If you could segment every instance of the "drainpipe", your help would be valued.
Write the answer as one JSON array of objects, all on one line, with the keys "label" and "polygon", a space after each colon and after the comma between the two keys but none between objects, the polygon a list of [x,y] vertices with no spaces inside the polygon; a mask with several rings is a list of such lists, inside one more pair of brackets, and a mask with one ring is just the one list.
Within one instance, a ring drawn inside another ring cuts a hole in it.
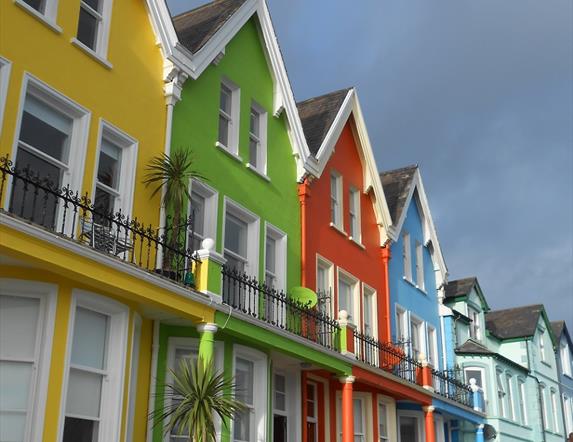
[{"label": "drainpipe", "polygon": [[[378,315],[379,319],[384,321],[386,336],[386,342],[392,342],[391,333],[391,326],[390,313],[391,309],[390,302],[389,273],[389,261],[391,258],[390,242],[388,241],[384,246],[381,251],[382,257],[382,269],[384,281],[384,298],[386,302],[386,312],[380,312],[381,304],[379,302],[379,310]],[[379,331],[383,328],[379,327]]]},{"label": "drainpipe", "polygon": [[307,201],[311,194],[310,187],[310,179],[308,176],[304,178],[303,182],[298,184],[298,194],[300,206],[301,228],[301,285],[304,287],[308,287],[307,263]]},{"label": "drainpipe", "polygon": [[530,340],[526,340],[526,349],[528,364],[528,370],[529,368],[528,376],[532,378],[536,381],[537,385],[537,390],[538,404],[540,412],[542,442],[546,442],[544,410],[543,405],[541,388],[541,384],[538,378],[531,374],[530,356],[529,349]]}]

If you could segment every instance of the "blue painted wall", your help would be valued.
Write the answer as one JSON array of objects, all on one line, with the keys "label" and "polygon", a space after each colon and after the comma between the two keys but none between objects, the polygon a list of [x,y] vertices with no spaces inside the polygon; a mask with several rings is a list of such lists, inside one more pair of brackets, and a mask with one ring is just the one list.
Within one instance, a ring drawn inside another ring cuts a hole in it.
[{"label": "blue painted wall", "polygon": [[455,349],[456,345],[455,332],[455,325],[454,316],[450,315],[443,318],[444,323],[444,327],[443,331],[445,340],[446,360],[446,369],[453,369],[456,364],[456,358]]},{"label": "blue painted wall", "polygon": [[[560,386],[561,400],[563,400],[563,394],[571,401],[571,405],[573,409],[573,377],[564,374],[563,365],[561,358],[560,346],[563,344],[569,345],[571,355],[573,355],[573,348],[568,341],[564,331],[560,341],[557,344],[556,354],[558,378]],[[565,416],[565,421],[564,423],[567,427],[567,419],[569,419],[569,428],[565,428],[568,432],[566,435],[573,431],[573,416]],[[564,414],[568,412],[564,410]]]}]

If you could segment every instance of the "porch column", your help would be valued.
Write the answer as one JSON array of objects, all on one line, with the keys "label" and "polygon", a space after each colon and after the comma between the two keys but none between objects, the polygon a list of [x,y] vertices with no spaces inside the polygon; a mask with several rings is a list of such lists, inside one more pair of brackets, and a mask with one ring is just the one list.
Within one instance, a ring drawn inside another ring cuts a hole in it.
[{"label": "porch column", "polygon": [[199,353],[199,358],[206,364],[213,362],[214,356],[214,336],[218,329],[217,325],[212,323],[202,323],[197,326],[197,329],[200,334]]},{"label": "porch column", "polygon": [[477,426],[476,435],[476,442],[485,442],[484,433],[484,424],[481,424]]},{"label": "porch column", "polygon": [[339,381],[343,384],[342,389],[342,442],[354,442],[354,430],[353,407],[353,383],[355,380],[354,376],[339,377]]},{"label": "porch column", "polygon": [[226,262],[226,259],[220,254],[215,251],[215,243],[213,239],[209,238],[205,238],[201,244],[201,249],[197,251],[197,255],[201,262],[200,264],[194,264],[194,268],[195,280],[193,284],[197,290],[210,296],[213,301],[217,303],[222,303],[222,279],[221,275],[222,267]]},{"label": "porch column", "polygon": [[425,414],[425,422],[426,442],[436,442],[436,436],[435,427],[434,414],[435,406],[423,406],[423,410]]}]

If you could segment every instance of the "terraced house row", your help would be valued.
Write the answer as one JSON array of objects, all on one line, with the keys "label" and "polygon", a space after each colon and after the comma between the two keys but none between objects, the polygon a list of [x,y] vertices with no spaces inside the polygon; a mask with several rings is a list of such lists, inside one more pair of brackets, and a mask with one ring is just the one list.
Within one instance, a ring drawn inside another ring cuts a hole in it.
[{"label": "terraced house row", "polygon": [[[173,18],[164,0],[14,0],[0,5],[0,441],[171,441],[188,440],[165,432],[163,422],[149,417],[170,399],[165,390],[180,360],[203,357],[239,385],[235,394],[248,408],[232,419],[215,422],[221,442],[302,441],[380,442],[467,441],[562,441],[573,429],[572,342],[564,322],[550,323],[541,305],[491,312],[475,277],[450,282],[418,166],[379,173],[355,88],[344,89],[297,103],[294,98],[266,4],[263,0],[217,0]],[[187,183],[190,197],[167,205],[169,190],[146,185],[151,163],[163,154],[165,159],[190,156],[194,172]]]}]

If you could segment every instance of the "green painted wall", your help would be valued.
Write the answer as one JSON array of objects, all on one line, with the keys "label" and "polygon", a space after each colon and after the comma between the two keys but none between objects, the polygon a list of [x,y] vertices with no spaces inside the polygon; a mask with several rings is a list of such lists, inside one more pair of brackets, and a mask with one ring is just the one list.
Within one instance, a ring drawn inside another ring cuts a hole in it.
[{"label": "green painted wall", "polygon": [[[287,267],[287,288],[299,286],[301,278],[300,271],[301,264],[300,211],[297,193],[296,164],[287,131],[287,123],[283,115],[276,117],[272,116],[273,104],[273,81],[259,35],[256,19],[251,19],[226,46],[225,54],[218,65],[210,65],[197,80],[188,79],[183,88],[182,99],[174,108],[171,150],[189,148],[194,152],[195,168],[205,177],[207,184],[219,191],[219,204],[216,243],[216,251],[222,252],[222,218],[224,210],[223,197],[227,196],[258,215],[260,222],[259,277],[264,276],[264,220],[288,234]],[[215,146],[218,136],[220,86],[222,78],[227,78],[240,87],[240,109],[239,154],[244,161],[240,162]],[[249,155],[249,118],[252,99],[267,111],[267,173],[270,183],[246,167]]]}]

